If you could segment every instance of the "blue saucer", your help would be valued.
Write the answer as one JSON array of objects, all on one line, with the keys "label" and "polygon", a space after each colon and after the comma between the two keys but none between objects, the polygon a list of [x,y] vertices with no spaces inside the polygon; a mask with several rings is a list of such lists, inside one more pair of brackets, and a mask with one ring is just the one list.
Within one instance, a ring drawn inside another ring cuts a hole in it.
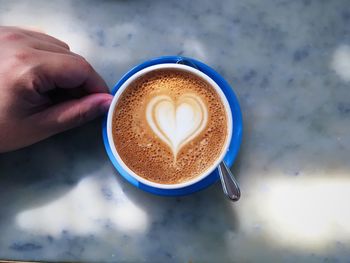
[{"label": "blue saucer", "polygon": [[[185,64],[196,68],[204,73],[213,79],[223,91],[230,105],[232,113],[232,138],[227,152],[224,158],[224,160],[229,167],[232,166],[240,148],[242,136],[242,116],[238,100],[233,90],[227,82],[214,70],[205,64],[194,59],[180,56],[164,56],[152,59],[144,62],[134,67],[121,78],[113,88],[111,93],[113,96],[126,80],[137,72],[147,67],[159,64],[170,63]],[[102,121],[102,129],[104,145],[109,158],[121,176],[125,178],[130,183],[140,189],[154,194],[168,196],[178,196],[190,194],[208,187],[219,179],[219,175],[217,169],[199,182],[189,186],[177,189],[160,189],[146,185],[138,181],[127,173],[119,164],[113,154],[108,143],[107,132],[107,113]]]}]

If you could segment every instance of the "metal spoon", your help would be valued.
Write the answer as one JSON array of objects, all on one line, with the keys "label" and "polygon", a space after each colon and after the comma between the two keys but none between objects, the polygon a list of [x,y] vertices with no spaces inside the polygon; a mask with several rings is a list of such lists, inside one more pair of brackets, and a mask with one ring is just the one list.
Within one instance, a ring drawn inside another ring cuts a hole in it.
[{"label": "metal spoon", "polygon": [[240,198],[241,194],[239,186],[237,181],[228,167],[224,161],[223,161],[219,164],[218,168],[222,186],[224,192],[227,197],[232,201],[238,201]]}]

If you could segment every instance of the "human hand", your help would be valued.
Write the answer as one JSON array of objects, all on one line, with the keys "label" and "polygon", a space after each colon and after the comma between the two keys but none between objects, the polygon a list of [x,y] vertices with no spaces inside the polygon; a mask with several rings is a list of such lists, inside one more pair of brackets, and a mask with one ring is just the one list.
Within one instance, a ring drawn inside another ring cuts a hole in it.
[{"label": "human hand", "polygon": [[24,147],[66,130],[80,125],[97,117],[107,111],[112,99],[105,82],[84,58],[70,51],[68,45],[61,41],[45,34],[12,27],[0,27],[0,153]]}]

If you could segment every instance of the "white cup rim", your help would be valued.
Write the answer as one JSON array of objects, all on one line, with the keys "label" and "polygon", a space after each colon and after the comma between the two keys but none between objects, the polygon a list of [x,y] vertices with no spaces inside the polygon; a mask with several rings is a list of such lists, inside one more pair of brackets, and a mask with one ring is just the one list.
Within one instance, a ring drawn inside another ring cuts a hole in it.
[{"label": "white cup rim", "polygon": [[[225,156],[229,148],[232,137],[232,112],[226,96],[216,82],[207,75],[197,69],[186,65],[170,63],[165,63],[163,64],[159,64],[147,67],[135,73],[126,80],[116,92],[109,108],[107,119],[107,137],[110,148],[113,155],[121,167],[133,178],[141,183],[155,188],[164,189],[177,189],[186,187],[194,184],[204,179],[214,171]],[[206,171],[192,179],[181,183],[173,184],[161,184],[146,179],[138,175],[127,166],[121,158],[115,146],[112,133],[112,122],[114,109],[121,95],[133,81],[147,73],[159,69],[180,69],[191,73],[203,79],[215,89],[223,104],[227,115],[227,138],[221,154],[216,160]]]}]

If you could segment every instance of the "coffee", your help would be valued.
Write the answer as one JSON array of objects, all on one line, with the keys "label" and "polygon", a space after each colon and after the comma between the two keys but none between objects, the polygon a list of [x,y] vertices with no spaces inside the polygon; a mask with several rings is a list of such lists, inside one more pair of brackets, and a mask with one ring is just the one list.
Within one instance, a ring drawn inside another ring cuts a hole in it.
[{"label": "coffee", "polygon": [[136,174],[150,181],[162,184],[174,184],[186,182],[206,172],[221,155],[228,136],[227,114],[223,103],[217,92],[208,82],[196,75],[187,71],[179,69],[164,68],[155,70],[147,73],[134,80],[123,92],[120,96],[114,110],[112,122],[112,131],[115,147],[122,161]]}]

